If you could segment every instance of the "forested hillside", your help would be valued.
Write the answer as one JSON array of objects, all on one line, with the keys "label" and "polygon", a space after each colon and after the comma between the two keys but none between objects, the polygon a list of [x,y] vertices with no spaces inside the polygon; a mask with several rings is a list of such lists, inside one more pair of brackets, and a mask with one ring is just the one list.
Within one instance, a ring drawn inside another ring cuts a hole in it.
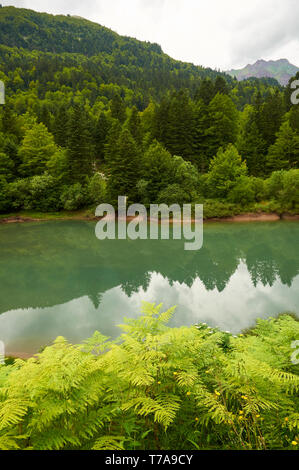
[{"label": "forested hillside", "polygon": [[290,103],[290,87],[283,88],[273,79],[254,79],[238,82],[226,74],[173,60],[162,52],[160,46],[122,37],[108,29],[86,20],[67,16],[54,16],[11,7],[0,8],[0,78],[6,87],[6,104],[0,107],[0,211],[4,213],[28,209],[44,211],[74,210],[104,202],[115,202],[118,195],[127,195],[130,201],[148,203],[155,202],[205,202],[207,215],[227,215],[247,210],[284,211],[298,212],[299,196],[298,158],[299,154],[299,108]]}]

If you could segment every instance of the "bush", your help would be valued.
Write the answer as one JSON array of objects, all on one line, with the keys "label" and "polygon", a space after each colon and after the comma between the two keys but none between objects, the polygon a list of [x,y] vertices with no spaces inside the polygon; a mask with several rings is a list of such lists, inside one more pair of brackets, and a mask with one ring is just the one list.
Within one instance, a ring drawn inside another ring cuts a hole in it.
[{"label": "bush", "polygon": [[215,218],[229,217],[238,214],[242,212],[240,206],[236,205],[236,204],[225,201],[216,200],[210,199],[205,199],[203,207],[204,214],[204,219]]},{"label": "bush", "polygon": [[277,171],[272,173],[270,177],[266,181],[265,186],[266,184],[266,192],[267,196],[271,199],[277,199],[279,198],[279,194],[283,186],[283,180],[285,172],[286,171],[280,170],[282,171]]},{"label": "bush", "polygon": [[242,159],[237,150],[233,145],[229,145],[225,151],[221,147],[219,150],[216,157],[213,158],[210,165],[207,181],[209,197],[216,198],[226,198],[227,196],[234,187],[239,178],[247,175],[247,170],[246,163],[242,161]]},{"label": "bush", "polygon": [[59,188],[56,182],[52,176],[47,174],[37,175],[30,179],[30,183],[29,190],[31,202],[31,208],[45,212],[58,210],[62,208],[62,204],[60,200]]},{"label": "bush", "polygon": [[267,196],[265,180],[261,178],[255,177],[251,177],[251,181],[253,192],[254,190],[254,195],[255,201],[260,202],[264,200],[265,200],[266,196]]},{"label": "bush", "polygon": [[288,208],[292,209],[299,205],[299,169],[293,169],[295,170],[290,170],[284,173],[283,178],[283,186],[281,191],[279,194],[279,198],[284,206],[288,207]]},{"label": "bush", "polygon": [[71,186],[64,186],[60,199],[64,209],[70,211],[77,210],[83,207],[86,203],[87,198],[85,190],[80,183],[76,183]]},{"label": "bush", "polygon": [[23,179],[18,179],[8,185],[8,190],[11,201],[11,208],[15,210],[24,209],[28,210],[32,209],[32,200],[30,192],[30,178],[21,178]]},{"label": "bush", "polygon": [[267,193],[270,198],[273,198],[280,202],[280,203],[285,210],[290,209],[296,208],[299,204],[299,169],[294,169],[287,171],[281,171],[273,172],[270,178],[266,182]]}]

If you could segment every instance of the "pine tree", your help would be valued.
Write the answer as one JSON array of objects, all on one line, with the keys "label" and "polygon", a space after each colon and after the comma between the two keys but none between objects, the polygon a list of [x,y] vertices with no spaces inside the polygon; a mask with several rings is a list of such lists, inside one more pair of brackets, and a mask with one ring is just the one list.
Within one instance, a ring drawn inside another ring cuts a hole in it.
[{"label": "pine tree", "polygon": [[94,131],[93,136],[95,151],[96,164],[99,164],[103,163],[105,159],[105,145],[106,145],[109,132],[112,123],[108,119],[106,113],[101,112],[97,120]]},{"label": "pine tree", "polygon": [[283,102],[279,92],[278,91],[274,94],[270,94],[267,98],[261,109],[260,124],[261,130],[260,128],[261,135],[263,139],[266,143],[268,149],[270,145],[273,145],[276,139],[276,135],[279,130],[282,123],[282,119],[284,112]]},{"label": "pine tree", "polygon": [[215,80],[214,86],[214,90],[215,96],[217,93],[229,95],[229,92],[228,87],[226,82],[224,78],[220,76],[217,76]]},{"label": "pine tree", "polygon": [[52,119],[51,114],[46,103],[43,103],[40,110],[39,109],[38,118],[38,122],[42,123],[46,126],[50,133],[51,132],[53,131],[52,126]]},{"label": "pine tree", "polygon": [[200,86],[195,95],[195,99],[196,101],[201,100],[207,105],[211,102],[215,95],[215,90],[214,85],[211,79],[207,78],[205,78],[205,79],[201,81]]},{"label": "pine tree", "polygon": [[292,168],[298,168],[299,164],[299,136],[295,133],[291,127],[289,122],[287,121],[282,124],[282,125],[277,135],[277,139],[274,145],[271,146],[267,157],[267,165],[269,170],[273,171]]},{"label": "pine tree", "polygon": [[118,120],[114,119],[112,122],[112,124],[107,136],[107,139],[104,148],[104,154],[105,162],[107,165],[109,169],[110,167],[110,163],[113,164],[114,159],[117,146],[117,143],[119,139],[122,129],[120,122]]},{"label": "pine tree", "polygon": [[142,140],[142,136],[141,121],[139,113],[135,105],[132,107],[129,117],[127,120],[127,124],[126,122],[127,127],[135,141],[138,145],[141,145]]},{"label": "pine tree", "polygon": [[257,176],[261,176],[265,174],[266,156],[266,150],[267,146],[260,133],[257,126],[252,113],[251,113],[248,118],[242,130],[238,140],[238,150],[243,158],[246,162],[248,169],[250,175]]},{"label": "pine tree", "polygon": [[117,119],[123,124],[126,118],[126,108],[123,100],[120,95],[117,92],[113,97],[113,98],[111,102],[111,114],[112,118]]},{"label": "pine tree", "polygon": [[68,128],[68,153],[70,176],[70,180],[73,182],[83,182],[86,180],[86,176],[90,176],[93,171],[93,150],[91,134],[88,118],[85,112],[80,105],[75,104],[72,110]]},{"label": "pine tree", "polygon": [[68,125],[69,118],[66,107],[63,103],[59,108],[54,120],[53,127],[53,132],[55,139],[56,144],[61,147],[66,147],[67,145]]},{"label": "pine tree", "polygon": [[194,142],[194,110],[188,95],[185,91],[181,91],[172,95],[168,100],[164,100],[159,107],[156,114],[156,137],[166,148],[172,155],[177,155],[181,156],[187,160],[194,161],[194,155],[195,151]]},{"label": "pine tree", "polygon": [[195,105],[194,114],[194,151],[195,155],[194,162],[199,169],[203,173],[208,170],[210,158],[210,154],[208,150],[209,146],[209,142],[207,134],[207,130],[209,127],[209,121],[208,106],[204,104],[203,100],[199,100]]}]

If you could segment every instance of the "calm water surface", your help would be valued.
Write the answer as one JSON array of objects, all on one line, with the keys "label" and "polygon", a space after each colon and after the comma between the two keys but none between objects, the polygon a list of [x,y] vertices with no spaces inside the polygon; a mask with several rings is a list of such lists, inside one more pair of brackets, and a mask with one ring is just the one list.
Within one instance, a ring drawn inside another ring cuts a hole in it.
[{"label": "calm water surface", "polygon": [[236,224],[206,224],[204,228],[204,247],[198,252],[184,252],[183,241],[164,240],[150,241],[113,240],[99,241],[95,236],[95,223],[79,221],[55,221],[49,222],[0,225],[0,340],[4,341],[7,354],[32,354],[61,335],[75,343],[91,336],[96,329],[114,338],[121,333],[117,325],[121,323],[124,316],[135,317],[139,315],[142,300],[163,303],[166,308],[177,304],[177,309],[171,325],[178,326],[204,322],[235,333],[254,325],[257,318],[266,318],[288,310],[299,314],[299,222],[287,222]]}]

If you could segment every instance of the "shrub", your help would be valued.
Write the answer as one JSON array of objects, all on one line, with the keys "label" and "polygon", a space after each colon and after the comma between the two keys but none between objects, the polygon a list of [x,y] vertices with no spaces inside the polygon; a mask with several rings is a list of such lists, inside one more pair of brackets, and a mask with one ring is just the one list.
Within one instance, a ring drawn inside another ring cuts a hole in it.
[{"label": "shrub", "polygon": [[52,176],[45,173],[46,174],[40,175],[36,175],[30,179],[29,193],[30,193],[31,204],[30,204],[33,209],[39,210],[43,212],[59,210],[62,206],[60,199],[59,188],[56,181]]},{"label": "shrub", "polygon": [[241,208],[238,205],[224,201],[210,199],[206,199],[203,206],[204,214],[205,219],[211,218],[215,218],[228,217],[239,214],[241,212]]},{"label": "shrub", "polygon": [[225,151],[221,147],[216,155],[211,162],[207,180],[209,197],[216,198],[226,198],[229,193],[234,187],[238,179],[242,176],[247,176],[247,170],[246,163],[242,161],[242,159],[237,150],[233,145],[229,145]]},{"label": "shrub", "polygon": [[9,195],[11,199],[11,208],[15,210],[24,209],[32,209],[32,201],[30,191],[30,178],[21,178],[23,179],[18,179],[13,182],[9,184],[8,189]]},{"label": "shrub", "polygon": [[267,195],[266,191],[266,187],[265,180],[261,178],[255,177],[251,177],[251,181],[253,192],[254,190],[254,195],[255,201],[259,202],[265,200],[265,199]]},{"label": "shrub", "polygon": [[279,193],[279,197],[283,204],[285,206],[291,209],[295,208],[299,203],[299,169],[294,169],[288,171],[284,173],[283,178],[283,186],[281,192]]},{"label": "shrub", "polygon": [[282,188],[283,184],[283,178],[285,173],[286,172],[282,170],[280,171],[276,171],[272,173],[270,177],[266,181],[266,192],[268,197],[277,199],[279,198],[279,194]]},{"label": "shrub", "polygon": [[255,201],[255,193],[252,178],[245,176],[243,176],[237,179],[234,186],[228,194],[227,198],[229,202],[237,203],[243,205],[250,203]]},{"label": "shrub", "polygon": [[86,192],[85,190],[80,183],[76,183],[71,186],[65,186],[62,192],[61,197],[60,199],[64,209],[67,210],[71,211],[76,210],[81,208],[85,205],[87,197],[86,196]]}]

